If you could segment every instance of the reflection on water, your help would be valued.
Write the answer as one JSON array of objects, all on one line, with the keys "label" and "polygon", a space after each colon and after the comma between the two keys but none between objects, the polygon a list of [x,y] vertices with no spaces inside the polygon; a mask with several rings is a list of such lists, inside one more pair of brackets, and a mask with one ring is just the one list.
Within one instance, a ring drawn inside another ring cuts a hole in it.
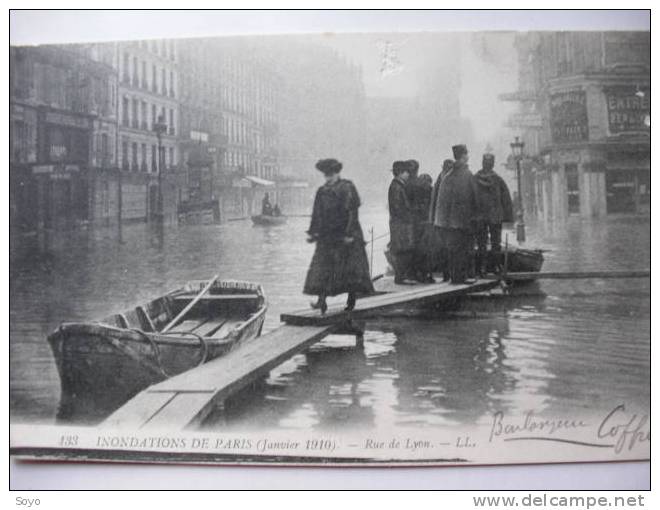
[{"label": "reflection on water", "polygon": [[[356,349],[353,337],[332,336],[276,368],[262,384],[228,402],[224,413],[216,413],[204,426],[212,428],[349,428],[403,425],[430,426],[478,422],[495,409],[513,413],[530,409],[549,414],[606,410],[621,402],[649,409],[650,348],[650,280],[608,280],[545,281],[540,285],[544,295],[495,299],[473,298],[452,312],[428,313],[416,319],[391,318],[369,322],[363,350]],[[290,218],[286,226],[254,227],[247,222],[232,222],[220,226],[168,227],[161,231],[142,225],[111,229],[12,238],[10,294],[11,419],[52,422],[57,412],[60,382],[45,337],[63,320],[97,319],[168,291],[187,279],[204,278],[219,271],[223,277],[258,281],[265,286],[270,305],[265,330],[277,327],[280,312],[306,306],[309,299],[300,293],[313,246],[305,243],[306,218]],[[547,248],[545,270],[580,270],[646,268],[650,266],[650,222],[634,218],[611,218],[600,222],[583,223],[576,219],[561,227],[531,225],[528,245]],[[386,216],[379,210],[367,211],[362,221],[366,231],[373,224],[376,236],[386,231]],[[386,268],[382,253],[387,239],[377,241],[374,251],[374,275]]]}]

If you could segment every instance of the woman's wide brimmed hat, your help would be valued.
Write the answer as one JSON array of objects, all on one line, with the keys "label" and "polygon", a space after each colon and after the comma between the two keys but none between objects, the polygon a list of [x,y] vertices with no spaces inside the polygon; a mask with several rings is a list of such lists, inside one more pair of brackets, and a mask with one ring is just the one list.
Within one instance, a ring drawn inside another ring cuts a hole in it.
[{"label": "woman's wide brimmed hat", "polygon": [[409,171],[410,171],[410,167],[408,163],[404,161],[394,161],[392,167],[392,171],[395,176],[397,176],[404,172]]},{"label": "woman's wide brimmed hat", "polygon": [[343,167],[342,163],[335,159],[330,158],[328,159],[322,159],[317,162],[315,166],[317,170],[321,171],[325,175],[335,174],[341,172]]}]

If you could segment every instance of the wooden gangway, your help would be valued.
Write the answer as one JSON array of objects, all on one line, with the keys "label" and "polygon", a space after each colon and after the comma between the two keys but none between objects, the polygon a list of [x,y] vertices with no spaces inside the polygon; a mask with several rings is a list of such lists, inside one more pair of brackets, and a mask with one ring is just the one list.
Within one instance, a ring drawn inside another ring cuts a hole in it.
[{"label": "wooden gangway", "polygon": [[376,295],[359,299],[353,312],[345,312],[343,304],[330,306],[326,314],[322,315],[316,310],[302,310],[280,315],[284,324],[273,331],[244,343],[220,358],[151,386],[134,397],[104,421],[101,426],[137,429],[181,429],[198,425],[219,405],[232,394],[268,375],[270,371],[296,354],[305,350],[331,333],[345,333],[354,334],[360,338],[363,331],[363,320],[402,306],[428,304],[494,288],[500,284],[496,281],[482,281],[472,284],[453,285],[446,283],[440,283],[410,286],[395,286],[390,278],[383,278],[376,287],[381,291]]}]

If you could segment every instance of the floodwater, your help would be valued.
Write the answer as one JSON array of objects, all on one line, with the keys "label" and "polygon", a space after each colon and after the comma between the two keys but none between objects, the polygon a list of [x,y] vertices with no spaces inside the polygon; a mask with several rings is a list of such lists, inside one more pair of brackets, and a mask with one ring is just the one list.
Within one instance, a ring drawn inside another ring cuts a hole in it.
[{"label": "floodwater", "polygon": [[[542,281],[539,292],[525,297],[469,300],[461,310],[412,319],[391,317],[368,323],[363,350],[356,348],[353,336],[332,336],[279,366],[260,387],[231,401],[220,418],[212,418],[206,426],[233,430],[374,428],[404,425],[472,424],[491,412],[521,413],[532,408],[538,414],[590,413],[609,410],[619,403],[648,410],[650,398],[650,279]],[[169,291],[188,279],[202,279],[214,274],[263,283],[270,301],[265,330],[277,327],[280,312],[307,306],[311,298],[300,294],[313,246],[304,241],[308,218],[297,217],[278,227],[253,227],[249,220],[210,226],[167,227],[161,235],[145,224],[114,228],[13,237],[11,241],[10,320],[10,409],[12,421],[54,422],[56,418],[60,394],[58,374],[46,338],[62,321],[98,319]],[[563,226],[528,225],[528,247],[548,248],[544,270],[563,271],[646,269],[650,267],[650,224],[648,218],[610,217],[605,220],[585,221],[573,217]],[[363,208],[361,221],[368,239],[370,226],[377,237],[387,232],[387,218],[383,208]],[[374,242],[374,276],[386,268],[383,252],[387,238]]]}]

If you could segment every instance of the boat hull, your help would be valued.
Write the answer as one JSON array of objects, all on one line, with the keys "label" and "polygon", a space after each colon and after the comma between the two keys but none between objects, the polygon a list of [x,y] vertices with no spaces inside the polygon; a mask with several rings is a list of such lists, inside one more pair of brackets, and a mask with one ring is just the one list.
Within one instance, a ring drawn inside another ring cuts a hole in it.
[{"label": "boat hull", "polygon": [[57,419],[65,421],[95,422],[101,420],[147,387],[221,356],[237,346],[261,335],[266,309],[265,304],[238,326],[221,338],[202,338],[188,334],[161,334],[157,332],[147,332],[134,328],[117,327],[106,323],[64,323],[48,338],[60,376],[61,396]]},{"label": "boat hull", "polygon": [[[544,258],[542,250],[533,249],[509,248],[506,257],[507,273],[524,272],[540,272],[544,262]],[[490,267],[488,269],[490,273],[495,271],[495,263],[501,267],[504,266],[505,258],[504,252],[497,254],[489,254],[488,258]],[[385,253],[386,258],[391,267],[394,267],[395,256],[387,249]],[[516,280],[516,284],[530,281],[534,281],[534,278],[529,280]]]},{"label": "boat hull", "polygon": [[283,224],[287,222],[287,216],[277,216],[259,215],[255,215],[251,217],[254,224],[264,226],[279,225]]}]

